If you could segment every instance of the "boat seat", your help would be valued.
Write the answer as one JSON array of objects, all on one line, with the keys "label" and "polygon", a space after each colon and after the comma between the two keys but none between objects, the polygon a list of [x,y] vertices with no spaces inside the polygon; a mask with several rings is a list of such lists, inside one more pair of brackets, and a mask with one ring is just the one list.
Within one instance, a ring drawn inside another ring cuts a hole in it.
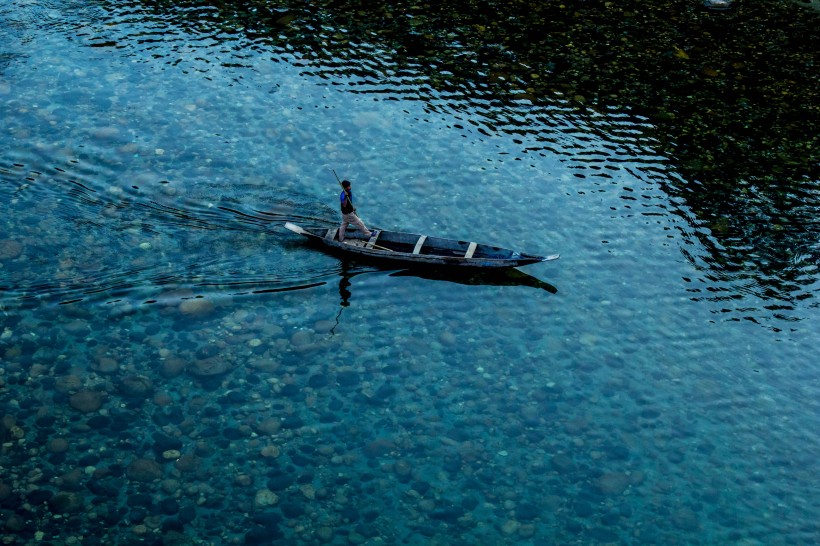
[{"label": "boat seat", "polygon": [[465,255],[465,258],[472,258],[474,254],[477,247],[477,243],[473,242],[470,242],[467,251]]},{"label": "boat seat", "polygon": [[335,228],[329,228],[325,236],[325,239],[334,240],[337,238],[337,233],[339,228]]},{"label": "boat seat", "polygon": [[426,240],[427,236],[425,235],[421,235],[417,241],[414,248],[412,253],[415,254],[419,254],[423,245]]}]

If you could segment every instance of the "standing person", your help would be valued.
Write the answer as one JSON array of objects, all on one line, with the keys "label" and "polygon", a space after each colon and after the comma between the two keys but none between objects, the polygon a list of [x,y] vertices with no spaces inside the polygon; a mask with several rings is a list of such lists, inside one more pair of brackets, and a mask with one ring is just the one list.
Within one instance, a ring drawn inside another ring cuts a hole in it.
[{"label": "standing person", "polygon": [[344,179],[341,183],[343,190],[340,195],[340,199],[342,218],[342,222],[339,231],[339,242],[344,242],[345,233],[347,226],[351,224],[355,226],[363,233],[367,233],[369,238],[375,235],[377,231],[370,231],[356,214],[356,210],[353,205],[353,199],[350,181]]}]

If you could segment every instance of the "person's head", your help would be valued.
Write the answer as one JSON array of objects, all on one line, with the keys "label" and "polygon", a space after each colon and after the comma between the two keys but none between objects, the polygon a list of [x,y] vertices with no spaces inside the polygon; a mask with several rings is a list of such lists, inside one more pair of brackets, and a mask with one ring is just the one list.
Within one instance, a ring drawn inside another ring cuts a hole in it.
[{"label": "person's head", "polygon": [[343,180],[341,184],[344,189],[349,189],[351,185],[350,181],[348,180]]}]

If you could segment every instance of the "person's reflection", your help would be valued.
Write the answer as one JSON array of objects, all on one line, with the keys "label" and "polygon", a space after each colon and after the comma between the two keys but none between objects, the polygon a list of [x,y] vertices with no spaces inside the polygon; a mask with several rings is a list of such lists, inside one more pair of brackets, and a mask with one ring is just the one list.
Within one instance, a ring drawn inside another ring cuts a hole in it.
[{"label": "person's reflection", "polygon": [[353,293],[348,289],[351,285],[351,278],[356,274],[350,275],[349,270],[348,263],[342,260],[339,284],[339,294],[341,299],[339,312],[337,313],[335,326],[331,330],[331,334],[335,336],[335,330],[339,324],[341,316],[343,310],[350,305],[350,299]]},{"label": "person's reflection", "polygon": [[349,300],[352,294],[348,288],[351,284],[349,275],[347,275],[346,267],[343,266],[343,269],[339,283],[339,292],[341,299],[340,305],[343,307],[346,307],[350,305]]}]

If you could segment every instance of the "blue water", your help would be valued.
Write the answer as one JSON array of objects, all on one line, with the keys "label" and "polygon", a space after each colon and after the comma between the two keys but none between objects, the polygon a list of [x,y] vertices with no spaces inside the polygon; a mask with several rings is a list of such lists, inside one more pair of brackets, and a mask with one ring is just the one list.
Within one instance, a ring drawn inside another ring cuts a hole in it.
[{"label": "blue water", "polygon": [[[357,77],[351,67],[376,63],[377,45],[352,43],[348,59],[314,57],[280,42],[249,38],[234,20],[200,28],[180,23],[181,12],[219,20],[213,9],[56,2],[13,2],[0,9],[2,60],[0,67],[0,198],[5,205],[0,236],[0,399],[3,409],[0,498],[4,543],[99,544],[179,543],[398,544],[808,544],[818,542],[819,503],[817,269],[808,255],[796,255],[783,280],[796,285],[774,294],[765,275],[720,268],[721,239],[672,189],[687,183],[658,150],[650,120],[624,109],[580,110],[567,98],[506,102],[484,89],[469,95],[433,85],[411,63],[380,83]],[[332,169],[355,182],[360,214],[369,225],[476,240],[561,258],[511,278],[437,278],[342,261],[305,246],[281,226],[284,221],[333,226],[338,188]]]}]

